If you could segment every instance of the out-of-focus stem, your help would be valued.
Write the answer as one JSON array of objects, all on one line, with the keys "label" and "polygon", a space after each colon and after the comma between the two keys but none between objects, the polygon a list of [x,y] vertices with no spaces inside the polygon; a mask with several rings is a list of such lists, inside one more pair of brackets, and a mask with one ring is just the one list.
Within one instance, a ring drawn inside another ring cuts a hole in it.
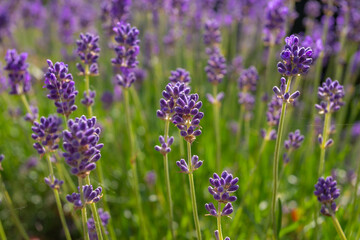
[{"label": "out-of-focus stem", "polygon": [[4,240],[8,240],[7,239],[2,223],[0,219],[0,238]]},{"label": "out-of-focus stem", "polygon": [[344,61],[346,58],[347,53],[346,48],[344,50],[344,46],[346,42],[346,38],[348,30],[349,16],[349,9],[347,9],[346,8],[345,13],[344,25],[341,31],[340,38],[340,47],[337,55],[336,56],[336,60],[335,76],[335,80],[337,80],[341,81],[341,79],[345,65],[344,66]]},{"label": "out-of-focus stem", "polygon": [[197,205],[196,200],[195,188],[194,183],[193,174],[191,171],[192,167],[191,154],[191,143],[189,142],[187,142],[187,148],[188,160],[188,164],[190,171],[189,175],[190,191],[192,206],[193,210],[193,214],[195,225],[197,235],[197,239],[200,240],[202,239],[201,234],[200,224],[199,221]]},{"label": "out-of-focus stem", "polygon": [[345,235],[339,222],[334,213],[330,215],[332,216],[331,217],[334,225],[338,234],[341,239],[342,240],[347,240],[346,236]]},{"label": "out-of-focus stem", "polygon": [[27,112],[30,114],[32,114],[32,112],[30,106],[26,97],[25,93],[21,93],[23,94],[20,94],[21,101],[22,101],[25,107]]},{"label": "out-of-focus stem", "polygon": [[82,209],[81,207],[82,222],[83,232],[83,236],[85,240],[89,240],[89,236],[87,232],[87,216],[86,207],[83,190],[83,179],[82,177],[78,177],[78,182],[80,191],[81,201],[83,205]]},{"label": "out-of-focus stem", "polygon": [[215,83],[213,86],[213,93],[214,101],[213,105],[214,119],[215,139],[216,143],[216,169],[219,170],[220,170],[221,166],[221,143],[220,128],[219,123],[220,125],[220,118],[219,114],[220,110],[220,103],[217,99],[217,86]]},{"label": "out-of-focus stem", "polygon": [[[168,154],[165,154],[163,158],[164,159],[164,163],[165,179],[167,191],[168,198],[169,212],[169,224],[172,236],[172,239],[175,239],[175,233],[173,227],[173,208],[172,203],[171,190],[169,173],[168,158]],[[165,121],[165,128],[164,137],[166,143],[168,141],[169,127],[170,120],[167,115],[167,117]]]},{"label": "out-of-focus stem", "polygon": [[321,149],[320,162],[319,167],[319,171],[318,175],[320,176],[324,175],[325,166],[324,168],[325,162],[325,157],[326,149],[325,145],[328,139],[329,130],[330,130],[331,121],[330,102],[328,102],[328,106],[327,108],[328,112],[325,114],[325,118],[323,130]]},{"label": "out-of-focus stem", "polygon": [[127,88],[124,88],[124,92],[125,110],[127,126],[129,136],[130,140],[130,152],[131,156],[130,163],[132,171],[133,177],[133,186],[135,193],[136,200],[139,216],[140,221],[140,225],[142,228],[143,235],[146,240],[148,239],[148,233],[145,220],[143,213],[141,197],[140,195],[139,188],[137,172],[136,156],[135,147],[135,139],[132,127],[130,111],[129,97],[129,93]]},{"label": "out-of-focus stem", "polygon": [[238,130],[236,136],[236,148],[238,148],[240,144],[240,140],[241,136],[242,128],[244,118],[244,114],[245,110],[243,104],[240,109],[238,124]]},{"label": "out-of-focus stem", "polygon": [[[89,71],[89,65],[87,64],[85,64],[85,71],[84,75],[85,79],[85,87],[87,96],[90,97],[90,88]],[[92,117],[93,116],[92,107],[90,104],[89,106],[87,106],[88,117]]]},{"label": "out-of-focus stem", "polygon": [[221,223],[221,202],[218,202],[218,206],[217,221],[217,226],[219,233],[219,240],[223,240],[222,230]]},{"label": "out-of-focus stem", "polygon": [[[274,155],[273,172],[273,192],[272,196],[271,215],[271,219],[273,230],[273,235],[275,239],[277,238],[276,229],[276,214],[275,216],[276,208],[276,202],[277,194],[278,182],[279,160],[280,147],[282,143],[282,138],[284,126],[284,121],[285,119],[287,102],[283,100],[281,113],[279,121],[278,132],[276,140]],[[293,77],[289,77],[287,83],[285,92],[289,92],[290,90],[291,82]]]}]

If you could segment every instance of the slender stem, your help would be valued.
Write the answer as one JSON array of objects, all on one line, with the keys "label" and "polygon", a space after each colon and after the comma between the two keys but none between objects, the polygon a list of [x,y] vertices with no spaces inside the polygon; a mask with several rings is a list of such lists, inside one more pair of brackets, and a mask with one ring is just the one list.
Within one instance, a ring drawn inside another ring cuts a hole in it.
[{"label": "slender stem", "polygon": [[346,236],[345,235],[339,222],[334,213],[330,215],[332,216],[331,217],[334,225],[339,236],[342,240],[347,240]]},{"label": "slender stem", "polygon": [[[173,210],[171,193],[170,178],[169,173],[168,158],[168,154],[165,154],[163,158],[164,160],[164,165],[165,177],[167,192],[168,197],[169,213],[169,224],[172,236],[172,239],[175,239],[175,233],[173,227]],[[170,120],[170,119],[166,118],[165,123],[165,130],[164,137],[166,143],[168,139],[169,126]]]},{"label": "slender stem", "polygon": [[7,240],[7,239],[2,223],[0,219],[0,238],[3,240]]},{"label": "slender stem", "polygon": [[221,202],[218,202],[218,206],[217,221],[217,226],[219,233],[219,240],[223,240],[222,230],[221,223]]},{"label": "slender stem", "polygon": [[[71,237],[70,232],[68,228],[64,214],[64,213],[59,195],[58,190],[59,189],[54,188],[53,190],[58,210],[58,211],[60,218],[65,234],[67,240],[71,240]],[[53,168],[50,156],[51,155],[47,153],[46,156],[47,161],[50,175],[50,182],[51,180],[52,184],[55,179]]]},{"label": "slender stem", "polygon": [[133,176],[133,186],[135,194],[137,207],[138,209],[139,217],[140,221],[140,225],[142,228],[143,235],[145,239],[148,239],[148,233],[145,220],[143,213],[141,197],[140,195],[139,188],[137,172],[136,156],[135,149],[135,139],[132,128],[131,117],[130,112],[129,97],[129,93],[127,88],[124,88],[124,94],[125,110],[127,126],[129,136],[130,140],[130,151],[131,155],[130,162],[131,167]]},{"label": "slender stem", "polygon": [[[95,226],[97,234],[98,239],[101,240],[103,239],[102,232],[102,224],[100,219],[98,213],[95,203],[91,203],[90,205],[93,216]],[[85,179],[87,185],[91,185],[90,178],[88,174]]]},{"label": "slender stem", "polygon": [[331,122],[330,103],[328,101],[328,111],[325,115],[325,120],[323,129],[323,133],[322,138],[323,138],[321,146],[320,163],[319,167],[319,171],[318,175],[320,176],[324,175],[325,165],[325,154],[326,150],[325,145],[328,139],[329,130],[331,123]]},{"label": "slender stem", "polygon": [[[283,100],[281,114],[280,116],[278,130],[278,134],[276,140],[275,150],[274,153],[273,174],[273,192],[272,197],[271,214],[271,218],[273,229],[273,234],[276,240],[277,237],[276,232],[276,217],[275,213],[276,209],[276,202],[277,194],[278,182],[279,160],[280,147],[282,143],[282,138],[284,126],[284,121],[285,119],[287,102]],[[285,93],[290,91],[290,89],[292,79],[292,77],[290,77],[287,82]]]},{"label": "slender stem", "polygon": [[[89,71],[89,65],[87,64],[85,64],[85,71],[84,75],[85,79],[85,87],[87,96],[90,97],[90,88]],[[93,116],[92,107],[90,104],[89,106],[87,106],[88,117],[92,117]]]},{"label": "slender stem", "polygon": [[25,93],[21,93],[23,94],[20,94],[21,101],[22,101],[25,107],[27,112],[30,114],[32,114],[32,112],[28,101],[26,97]]},{"label": "slender stem", "polygon": [[25,230],[15,211],[14,207],[9,194],[6,189],[4,183],[3,184],[1,177],[1,173],[0,176],[0,182],[1,192],[3,193],[4,197],[5,203],[7,206],[7,208],[10,212],[11,217],[18,230],[19,231],[21,236],[26,240],[30,240],[30,239]]},{"label": "slender stem", "polygon": [[241,135],[243,122],[244,118],[244,112],[245,110],[243,105],[241,105],[239,116],[238,125],[238,130],[236,136],[236,148],[238,148],[239,147]]},{"label": "slender stem", "polygon": [[81,201],[83,203],[83,207],[81,209],[82,220],[83,230],[83,236],[85,240],[89,240],[89,237],[87,231],[87,215],[85,202],[84,198],[83,187],[83,178],[79,177],[78,178],[78,182],[80,191]]},{"label": "slender stem", "polygon": [[216,143],[216,169],[219,170],[220,170],[221,166],[221,145],[220,126],[220,118],[219,114],[220,110],[220,102],[216,100],[217,94],[217,85],[214,84],[213,87],[213,93],[214,101],[213,105],[214,119],[215,139]]},{"label": "slender stem", "polygon": [[[192,206],[193,210],[193,214],[195,225],[196,230],[197,234],[197,239],[200,240],[202,239],[201,234],[201,232],[199,220],[197,207],[195,189],[193,175],[194,174],[190,171],[189,175],[190,191]],[[191,143],[189,142],[187,142],[187,147],[188,161],[189,169],[192,169],[191,156]]]}]

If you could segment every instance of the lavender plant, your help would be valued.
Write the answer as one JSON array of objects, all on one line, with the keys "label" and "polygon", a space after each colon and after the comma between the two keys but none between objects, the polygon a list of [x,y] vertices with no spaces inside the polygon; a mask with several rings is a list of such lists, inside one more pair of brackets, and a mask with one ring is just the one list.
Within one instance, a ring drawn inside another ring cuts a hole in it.
[{"label": "lavender plant", "polygon": [[284,146],[286,151],[283,156],[283,160],[285,165],[289,163],[290,159],[290,156],[294,150],[298,149],[301,145],[304,140],[305,136],[301,135],[300,130],[296,130],[295,132],[290,132],[288,136],[288,139],[284,141]]}]

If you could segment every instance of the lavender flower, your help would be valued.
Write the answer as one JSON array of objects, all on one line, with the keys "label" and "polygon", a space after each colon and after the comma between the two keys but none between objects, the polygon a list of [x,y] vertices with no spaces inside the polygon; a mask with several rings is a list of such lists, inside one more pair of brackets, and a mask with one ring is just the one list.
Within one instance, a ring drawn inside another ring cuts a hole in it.
[{"label": "lavender flower", "polygon": [[84,195],[84,199],[85,203],[82,203],[81,198],[80,192],[80,188],[78,186],[78,189],[79,193],[75,193],[75,192],[70,195],[67,195],[66,197],[67,201],[73,204],[75,209],[79,209],[83,208],[86,204],[96,203],[97,202],[101,199],[102,195],[102,189],[103,188],[99,187],[95,189],[94,190],[92,185],[84,185],[82,188],[83,193]]},{"label": "lavender flower", "polygon": [[238,80],[238,86],[240,91],[238,95],[239,99],[238,101],[240,105],[243,105],[247,111],[251,111],[253,109],[255,102],[254,91],[255,93],[256,89],[257,82],[259,78],[258,73],[255,67],[253,66],[252,66],[247,69],[243,70]]},{"label": "lavender flower", "polygon": [[222,39],[221,38],[220,26],[218,22],[214,18],[210,20],[206,21],[204,29],[205,29],[203,38],[204,42],[207,47],[205,52],[209,55],[216,54],[220,53],[219,45],[220,45]]},{"label": "lavender flower", "polygon": [[288,7],[286,7],[285,2],[282,0],[273,0],[268,2],[265,12],[265,23],[263,31],[264,33],[264,41],[268,43],[279,43],[282,38],[284,37],[285,33],[286,21],[289,11]]},{"label": "lavender flower", "polygon": [[50,176],[49,177],[45,177],[44,180],[45,182],[50,188],[55,189],[60,189],[62,185],[64,182],[65,181],[54,178],[52,180],[52,177]]},{"label": "lavender flower", "polygon": [[77,109],[77,107],[75,104],[75,98],[79,92],[75,88],[75,83],[72,76],[68,71],[68,65],[62,62],[56,62],[54,65],[51,60],[47,60],[48,66],[48,71],[45,75],[45,86],[49,91],[47,97],[50,99],[55,101],[55,105],[57,108],[57,112],[68,117],[71,113]]},{"label": "lavender flower", "polygon": [[312,0],[307,2],[306,2],[304,10],[307,16],[311,17],[312,18],[316,18],[320,16],[321,12],[321,5],[318,1]]},{"label": "lavender flower", "polygon": [[214,85],[217,85],[222,82],[227,72],[226,65],[226,61],[224,57],[220,54],[215,54],[209,57],[211,58],[209,59],[206,68],[205,66],[205,71],[207,74],[208,81]]},{"label": "lavender flower", "polygon": [[80,118],[75,118],[75,120],[70,119],[68,122],[68,130],[63,131],[64,144],[63,144],[65,152],[62,156],[65,158],[66,162],[71,167],[71,173],[80,177],[86,177],[90,172],[96,168],[96,163],[101,157],[100,150],[104,144],[98,143],[99,137],[101,131],[99,127],[95,127],[96,121],[96,116],[88,119],[84,116]]},{"label": "lavender flower", "polygon": [[355,123],[354,123],[351,129],[351,134],[353,138],[356,138],[360,136],[360,123],[359,121]]},{"label": "lavender flower", "polygon": [[174,138],[172,137],[168,138],[167,141],[168,142],[165,142],[165,138],[162,136],[159,137],[160,146],[156,145],[155,148],[155,150],[159,152],[163,155],[165,155],[171,151],[170,145],[171,146],[173,144]]},{"label": "lavender flower", "polygon": [[298,149],[301,145],[304,140],[304,136],[302,134],[301,136],[300,130],[296,130],[295,132],[290,132],[288,136],[288,139],[284,141],[284,146],[287,152],[283,154],[284,163],[287,164],[290,160],[290,158],[289,157],[293,150]]},{"label": "lavender flower", "polygon": [[[88,218],[87,224],[89,235],[90,240],[98,240],[94,219],[93,217],[89,219]],[[106,228],[106,227],[108,223],[110,218],[110,214],[107,212],[103,212],[105,211],[101,208],[98,209],[98,214],[101,221],[101,223],[104,227],[105,230]],[[105,232],[106,234],[108,233],[106,232]]]},{"label": "lavender flower", "polygon": [[336,212],[337,211],[337,207],[335,201],[340,195],[340,190],[336,187],[337,183],[335,179],[334,181],[331,176],[325,179],[322,177],[319,178],[317,184],[315,184],[315,189],[314,193],[318,200],[322,205],[321,209],[321,213],[326,216],[330,216]]},{"label": "lavender flower", "polygon": [[294,102],[296,98],[300,96],[300,92],[298,91],[293,92],[295,93],[290,94],[289,92],[285,92],[287,87],[286,79],[283,77],[280,79],[281,83],[280,88],[279,88],[276,86],[273,87],[273,90],[276,95],[280,100],[281,98],[283,102],[292,103]]},{"label": "lavender flower", "polygon": [[31,87],[31,78],[28,69],[29,64],[26,62],[27,58],[27,53],[20,53],[19,55],[15,49],[8,49],[5,57],[6,65],[4,68],[4,70],[8,71],[8,81],[10,88],[10,94],[17,95],[28,92]]},{"label": "lavender flower", "polygon": [[58,141],[59,143],[59,137],[62,123],[61,119],[53,115],[51,115],[47,118],[43,117],[40,118],[40,122],[35,121],[33,124],[32,130],[34,133],[32,134],[32,138],[37,141],[37,142],[33,144],[33,146],[37,151],[39,154],[43,154],[47,151],[53,151],[59,148]]},{"label": "lavender flower", "polygon": [[0,170],[4,170],[3,169],[1,164],[5,158],[4,154],[0,154]]},{"label": "lavender flower", "polygon": [[93,35],[89,33],[84,34],[80,33],[80,40],[76,40],[77,47],[78,47],[76,51],[79,56],[82,63],[89,66],[89,71],[87,74],[84,67],[81,63],[77,63],[77,67],[80,72],[80,75],[98,75],[98,66],[97,61],[99,57],[99,55],[100,49],[98,44],[99,36],[97,35]]},{"label": "lavender flower", "polygon": [[294,35],[289,36],[291,37],[286,37],[285,40],[286,43],[284,49],[280,55],[282,62],[279,62],[277,65],[279,73],[283,74],[285,76],[290,76],[301,75],[306,74],[309,70],[310,66],[312,63],[312,52],[313,52],[311,48],[305,48],[300,46],[299,38]]},{"label": "lavender flower", "polygon": [[[268,104],[267,106],[268,108],[266,114],[267,124],[269,128],[270,129],[278,125],[280,117],[282,105],[282,99],[279,98],[275,95],[274,94],[271,100]],[[270,140],[276,140],[277,135],[276,130],[272,129],[273,130],[266,131],[265,129],[261,129],[260,133],[263,139]]]},{"label": "lavender flower", "polygon": [[114,97],[112,93],[113,92],[108,91],[104,91],[101,97],[101,100],[103,107],[105,110],[109,110],[112,105],[114,101]]},{"label": "lavender flower", "polygon": [[31,112],[27,112],[24,117],[24,120],[29,122],[32,123],[37,119],[39,114],[38,113],[39,111],[37,107],[33,105],[28,106],[30,107]]},{"label": "lavender flower", "polygon": [[22,2],[21,10],[21,14],[25,28],[29,28],[32,27],[41,29],[46,21],[45,19],[46,15],[46,10],[44,6],[42,4],[41,0],[35,0],[31,1],[26,1]]},{"label": "lavender flower", "polygon": [[345,95],[344,92],[344,88],[337,80],[333,81],[329,78],[327,78],[325,82],[323,82],[322,86],[318,88],[318,95],[323,101],[319,104],[315,104],[315,108],[319,111],[319,114],[325,114],[329,112],[331,113],[334,112],[338,111],[344,104],[343,99]]},{"label": "lavender flower", "polygon": [[59,26],[58,31],[58,35],[60,40],[63,44],[68,45],[73,44],[74,40],[73,36],[77,29],[78,28],[76,22],[76,15],[73,9],[70,5],[71,4],[64,4],[61,6],[57,6],[61,9],[57,10],[58,14],[58,21],[57,25]]},{"label": "lavender flower", "polygon": [[173,123],[179,128],[180,134],[186,141],[191,143],[195,141],[196,137],[201,134],[200,125],[199,127],[200,121],[204,116],[204,112],[200,112],[201,106],[202,108],[202,103],[199,99],[198,94],[186,94],[185,92],[181,92],[176,102],[178,104],[175,108],[176,113],[172,118]]},{"label": "lavender flower", "polygon": [[238,190],[239,186],[235,184],[237,184],[239,180],[239,178],[233,178],[232,174],[228,173],[227,171],[223,171],[221,175],[221,177],[215,173],[213,174],[213,178],[209,179],[211,185],[208,189],[211,195],[213,195],[214,199],[222,203],[234,202],[237,199],[236,196],[230,196],[230,194]]},{"label": "lavender flower", "polygon": [[84,98],[80,100],[82,101],[81,102],[84,106],[88,107],[93,105],[94,104],[94,100],[96,95],[96,93],[97,92],[89,90],[89,95],[87,95],[87,91],[84,91],[84,95],[83,93]]},{"label": "lavender flower", "polygon": [[193,155],[191,159],[191,166],[190,170],[185,160],[184,159],[180,159],[182,160],[176,162],[177,166],[180,168],[181,172],[186,173],[192,173],[196,170],[202,166],[203,162],[203,161],[198,159],[200,158],[196,155]]},{"label": "lavender flower", "polygon": [[151,170],[152,171],[148,171],[145,175],[145,182],[150,186],[154,186],[156,182],[157,175],[156,175],[155,171]]},{"label": "lavender flower", "polygon": [[169,81],[175,85],[175,84],[179,82],[179,83],[183,83],[187,86],[190,83],[191,79],[189,72],[184,69],[180,68],[178,68],[174,71],[171,71],[171,76],[169,77]]},{"label": "lavender flower", "polygon": [[230,66],[229,67],[229,72],[232,74],[236,76],[241,74],[241,73],[243,69],[243,60],[241,56],[236,56],[232,61]]},{"label": "lavender flower", "polygon": [[305,36],[305,37],[302,41],[303,46],[306,48],[311,48],[313,51],[312,55],[313,61],[316,61],[320,54],[324,49],[324,47],[321,38],[314,38],[311,36]]},{"label": "lavender flower", "polygon": [[220,102],[221,102],[225,95],[223,92],[221,92],[217,94],[215,98],[210,94],[206,94],[206,97],[208,101],[212,104],[216,104]]}]

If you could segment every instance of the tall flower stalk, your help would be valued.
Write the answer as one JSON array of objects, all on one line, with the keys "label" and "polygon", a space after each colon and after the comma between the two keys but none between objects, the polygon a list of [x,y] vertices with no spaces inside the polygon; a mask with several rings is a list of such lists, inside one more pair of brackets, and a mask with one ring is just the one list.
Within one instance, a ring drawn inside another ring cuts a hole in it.
[{"label": "tall flower stalk", "polygon": [[281,83],[280,88],[274,86],[273,90],[277,97],[282,100],[281,114],[280,115],[274,153],[273,172],[273,188],[271,206],[271,220],[273,231],[273,235],[277,238],[277,229],[282,226],[276,226],[276,207],[278,184],[280,149],[282,142],[282,138],[287,104],[293,102],[300,94],[299,90],[291,94],[290,93],[291,84],[295,76],[305,74],[307,73],[312,62],[312,49],[299,46],[299,38],[294,35],[290,35],[292,36],[284,38],[286,43],[284,49],[280,55],[282,62],[277,63],[278,71],[289,79],[286,80],[283,76],[281,79]]}]

